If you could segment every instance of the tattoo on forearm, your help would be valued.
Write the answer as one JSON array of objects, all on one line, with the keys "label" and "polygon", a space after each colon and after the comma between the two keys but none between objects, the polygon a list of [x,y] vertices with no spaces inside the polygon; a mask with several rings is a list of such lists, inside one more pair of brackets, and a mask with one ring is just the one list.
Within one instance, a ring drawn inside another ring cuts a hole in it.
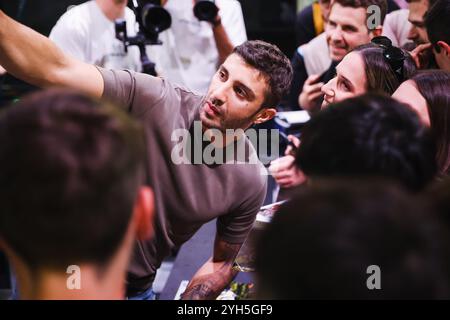
[{"label": "tattoo on forearm", "polygon": [[221,241],[216,241],[215,247],[215,251],[212,263],[223,262],[220,268],[214,273],[193,279],[186,290],[182,295],[182,299],[215,299],[225,288],[236,275],[237,271],[233,270],[232,267],[235,258],[241,246],[242,245],[231,244]]},{"label": "tattoo on forearm", "polygon": [[193,285],[186,289],[186,291],[182,294],[182,298],[185,299],[195,300],[198,299],[212,299],[214,296],[214,292],[212,288],[215,284],[210,281],[206,281],[206,282]]}]

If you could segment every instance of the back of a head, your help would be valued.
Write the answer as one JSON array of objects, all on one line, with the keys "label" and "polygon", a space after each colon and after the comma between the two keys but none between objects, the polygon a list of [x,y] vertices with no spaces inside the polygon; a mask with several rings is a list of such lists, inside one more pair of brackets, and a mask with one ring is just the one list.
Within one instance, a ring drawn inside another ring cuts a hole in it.
[{"label": "back of a head", "polygon": [[443,41],[450,45],[450,24],[448,18],[450,15],[450,1],[446,0],[435,0],[431,5],[425,16],[425,25],[430,42],[434,45],[437,50],[440,48],[435,45],[439,41]]},{"label": "back of a head", "polygon": [[80,94],[64,90],[50,90],[36,93],[3,111],[0,117],[0,188],[0,236],[11,249],[33,270],[52,269],[65,270],[69,265],[87,263],[102,267],[106,265],[123,240],[130,221],[138,189],[142,182],[144,145],[141,129],[120,110]]},{"label": "back of a head", "polygon": [[440,174],[445,175],[450,175],[450,73],[442,70],[427,70],[419,72],[410,79],[415,82],[418,90],[426,101],[429,115],[432,132],[436,140],[436,157],[438,164]]},{"label": "back of a head", "polygon": [[416,71],[416,66],[410,54],[401,49],[405,58],[403,63],[402,72],[397,75],[384,54],[385,49],[375,44],[371,43],[357,47],[353,51],[361,55],[364,63],[367,82],[367,92],[382,94],[391,96],[400,85],[404,81],[410,78]]},{"label": "back of a head", "polygon": [[429,130],[421,124],[416,114],[406,106],[390,98],[368,94],[333,104],[321,111],[306,124],[302,131],[301,144],[297,154],[296,161],[299,167],[309,178],[334,176],[355,177],[377,176],[395,180],[412,190],[420,190],[433,179],[436,173],[435,150]]},{"label": "back of a head", "polygon": [[[292,200],[282,206],[262,236],[257,246],[256,265],[258,291],[261,298],[278,299],[433,299],[448,297],[447,274],[445,248],[441,246],[445,234],[431,216],[424,211],[421,203],[394,185],[382,180],[369,181],[365,183],[349,180],[320,180],[301,188]],[[381,286],[381,290],[369,289],[368,283],[375,286]],[[376,276],[378,266],[378,280],[371,276]]]}]

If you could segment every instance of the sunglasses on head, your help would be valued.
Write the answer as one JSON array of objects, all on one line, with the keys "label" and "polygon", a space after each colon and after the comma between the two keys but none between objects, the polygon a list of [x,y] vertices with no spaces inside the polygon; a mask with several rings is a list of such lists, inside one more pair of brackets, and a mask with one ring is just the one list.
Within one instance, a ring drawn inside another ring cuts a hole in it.
[{"label": "sunglasses on head", "polygon": [[371,43],[375,44],[379,46],[384,49],[383,54],[384,59],[386,60],[391,68],[394,72],[400,82],[404,81],[403,72],[404,61],[406,57],[401,49],[392,45],[392,41],[387,37],[383,36],[379,36],[372,39]]}]

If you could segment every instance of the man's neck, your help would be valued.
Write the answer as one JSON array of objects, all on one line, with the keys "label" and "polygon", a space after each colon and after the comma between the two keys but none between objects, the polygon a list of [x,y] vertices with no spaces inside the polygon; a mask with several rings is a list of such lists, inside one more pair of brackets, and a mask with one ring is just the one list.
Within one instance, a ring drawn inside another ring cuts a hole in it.
[{"label": "man's neck", "polygon": [[216,148],[225,148],[234,143],[242,139],[245,135],[244,133],[236,135],[237,134],[227,134],[222,132],[218,130],[213,132],[210,129],[209,131],[203,127],[202,132],[206,140],[211,142],[210,143]]},{"label": "man's neck", "polygon": [[97,4],[106,17],[110,20],[113,21],[120,18],[124,18],[125,14],[125,10],[127,3],[127,1],[121,0],[95,0]]}]

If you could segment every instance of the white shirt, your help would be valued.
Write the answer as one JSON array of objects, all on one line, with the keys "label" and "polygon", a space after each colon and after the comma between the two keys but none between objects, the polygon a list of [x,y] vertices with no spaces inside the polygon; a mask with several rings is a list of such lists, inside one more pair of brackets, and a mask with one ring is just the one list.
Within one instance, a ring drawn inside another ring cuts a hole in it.
[{"label": "white shirt", "polygon": [[[170,81],[186,87],[195,92],[202,94],[206,93],[210,82],[217,69],[219,61],[219,56],[212,29],[211,24],[207,22],[198,20],[193,14],[193,2],[189,0],[169,0],[165,6],[172,18],[172,25],[170,29],[160,34],[160,38],[163,42],[163,46],[153,46],[147,50],[151,59],[155,62],[158,73]],[[242,10],[239,2],[235,0],[216,0],[216,4],[220,9],[219,14],[226,32],[231,42],[235,46],[239,45],[247,40]]]},{"label": "white shirt", "polygon": [[[128,54],[126,54],[122,42],[115,38],[115,24],[105,16],[95,1],[88,1],[69,10],[61,16],[57,23],[51,31],[50,38],[66,53],[82,61],[111,69],[128,69],[136,71],[141,71],[141,67],[139,50],[136,46],[128,48]],[[135,35],[136,23],[134,14],[131,9],[126,8],[124,18],[127,22],[127,31],[129,36]]]},{"label": "white shirt", "polygon": [[393,45],[399,47],[403,47],[407,43],[412,41],[408,39],[408,35],[412,26],[408,20],[409,10],[407,9],[399,9],[401,10],[396,10],[386,15],[385,21],[383,26],[382,35],[387,36],[391,40]]}]

